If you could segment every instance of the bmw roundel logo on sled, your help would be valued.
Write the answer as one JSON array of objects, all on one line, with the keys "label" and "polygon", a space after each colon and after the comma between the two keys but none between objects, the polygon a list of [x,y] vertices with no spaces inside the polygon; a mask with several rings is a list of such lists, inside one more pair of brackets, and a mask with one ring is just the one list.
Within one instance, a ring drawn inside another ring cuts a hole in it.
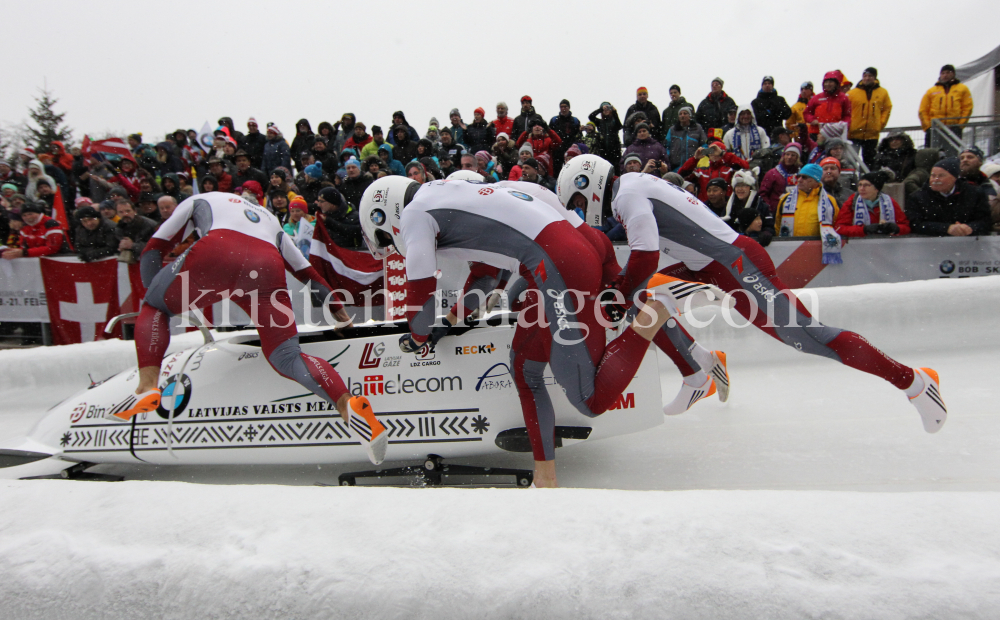
[{"label": "bmw roundel logo on sled", "polygon": [[576,188],[581,190],[586,189],[589,185],[589,178],[585,175],[580,174],[576,176],[573,181]]},{"label": "bmw roundel logo on sled", "polygon": [[175,418],[181,414],[186,408],[191,399],[192,391],[192,383],[188,375],[184,374],[180,376],[179,389],[177,375],[173,375],[168,378],[166,384],[161,391],[161,402],[156,412],[164,419],[169,419],[171,409],[173,409]]},{"label": "bmw roundel logo on sled", "polygon": [[955,270],[955,263],[950,260],[945,260],[940,264],[939,268],[942,273],[947,275],[953,273]]},{"label": "bmw roundel logo on sled", "polygon": [[250,209],[245,209],[244,214],[247,218],[247,219],[253,223],[259,223],[261,219],[259,214]]},{"label": "bmw roundel logo on sled", "polygon": [[376,208],[371,212],[370,217],[371,221],[377,226],[381,226],[385,223],[386,219],[385,213],[380,209]]},{"label": "bmw roundel logo on sled", "polygon": [[510,189],[509,194],[515,197],[525,201],[533,201],[533,197],[525,193],[520,192],[511,190]]}]

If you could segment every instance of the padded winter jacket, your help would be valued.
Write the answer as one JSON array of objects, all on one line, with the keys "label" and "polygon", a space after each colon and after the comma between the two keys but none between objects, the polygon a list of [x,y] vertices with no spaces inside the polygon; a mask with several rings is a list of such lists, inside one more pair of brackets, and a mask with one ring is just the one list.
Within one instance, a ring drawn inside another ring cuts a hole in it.
[{"label": "padded winter jacket", "polygon": [[972,97],[968,87],[956,80],[946,85],[939,82],[927,91],[923,97],[919,109],[919,116],[924,132],[931,128],[932,119],[961,117],[943,121],[945,125],[964,125],[973,111],[974,106]]},{"label": "padded winter jacket", "polygon": [[926,185],[907,199],[905,213],[910,221],[912,232],[916,234],[934,236],[948,236],[948,227],[957,222],[966,224],[972,228],[974,236],[988,234],[992,228],[991,216],[987,196],[977,187],[962,180],[958,180],[952,195],[945,196]]},{"label": "padded winter jacket", "polygon": [[887,90],[879,85],[877,79],[870,89],[860,85],[849,91],[848,96],[851,107],[851,119],[849,129],[849,139],[854,140],[876,140],[887,124],[892,108],[892,104]]}]

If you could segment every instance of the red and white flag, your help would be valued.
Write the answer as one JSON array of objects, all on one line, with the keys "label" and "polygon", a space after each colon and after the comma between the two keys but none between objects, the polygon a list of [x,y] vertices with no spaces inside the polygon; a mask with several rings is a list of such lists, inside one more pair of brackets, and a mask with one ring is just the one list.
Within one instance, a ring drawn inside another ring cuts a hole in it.
[{"label": "red and white flag", "polygon": [[[338,299],[350,305],[360,306],[365,304],[364,292],[369,291],[372,296],[372,305],[385,305],[380,292],[384,285],[384,274],[382,261],[375,259],[366,251],[357,251],[340,248],[330,238],[322,221],[317,220],[310,249],[309,261],[332,287]],[[345,292],[350,294],[350,300],[345,296]]]},{"label": "red and white flag", "polygon": [[134,158],[127,142],[119,138],[114,138],[92,141],[85,135],[81,148],[82,153],[87,157],[96,152],[114,154],[135,162]]},{"label": "red and white flag", "polygon": [[104,339],[103,330],[108,320],[119,314],[118,289],[118,262],[112,258],[82,264],[71,259],[41,258],[40,264],[50,318],[53,343],[57,345],[70,344]]}]

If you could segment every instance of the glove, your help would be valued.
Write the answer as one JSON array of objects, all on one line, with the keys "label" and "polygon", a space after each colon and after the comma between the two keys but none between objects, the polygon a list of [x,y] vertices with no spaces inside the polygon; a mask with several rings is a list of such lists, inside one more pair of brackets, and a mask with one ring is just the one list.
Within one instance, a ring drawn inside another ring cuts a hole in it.
[{"label": "glove", "polygon": [[884,234],[882,230],[880,224],[871,224],[863,226],[863,229],[866,235]]},{"label": "glove", "polygon": [[607,287],[599,296],[598,301],[602,309],[611,323],[617,323],[624,319],[627,311],[629,307],[629,303],[619,303],[615,301],[618,297],[613,292],[617,290],[613,287]]},{"label": "glove", "polygon": [[407,333],[400,337],[399,344],[400,350],[404,353],[415,353],[419,351],[423,345],[415,341],[410,333]]},{"label": "glove", "polygon": [[495,289],[486,300],[485,309],[485,313],[491,312],[501,300],[501,291]]},{"label": "glove", "polygon": [[898,234],[900,230],[899,226],[894,223],[883,223],[879,225],[879,233],[884,234]]}]

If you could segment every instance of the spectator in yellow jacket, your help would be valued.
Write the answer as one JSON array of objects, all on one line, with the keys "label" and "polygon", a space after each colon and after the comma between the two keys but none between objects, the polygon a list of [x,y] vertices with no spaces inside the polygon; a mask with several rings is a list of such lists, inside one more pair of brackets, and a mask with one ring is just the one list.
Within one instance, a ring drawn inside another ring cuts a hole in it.
[{"label": "spectator in yellow jacket", "polygon": [[[800,94],[797,101],[791,108],[791,116],[785,121],[785,125],[789,132],[793,141],[797,141],[799,137],[799,124],[805,123],[804,116],[804,112],[811,98],[815,95],[813,82],[807,81],[802,84],[800,88]],[[819,127],[811,128],[809,133],[815,137],[818,133]]]},{"label": "spectator in yellow jacket", "polygon": [[972,97],[968,88],[956,79],[954,66],[949,64],[942,67],[938,82],[926,92],[922,99],[919,110],[920,121],[925,132],[925,147],[930,147],[930,128],[934,119],[950,119],[941,121],[946,125],[951,126],[951,130],[960,138],[962,129],[971,115],[974,107]]},{"label": "spectator in yellow jacket", "polygon": [[852,109],[849,131],[849,138],[861,151],[864,162],[871,167],[875,160],[880,132],[887,126],[892,107],[892,102],[886,89],[882,87],[877,79],[877,69],[872,66],[864,70],[862,78],[858,85],[847,93]]},{"label": "spectator in yellow jacket", "polygon": [[776,234],[783,237],[820,236],[822,226],[833,227],[840,207],[835,198],[826,192],[822,183],[822,169],[817,164],[809,164],[800,169],[796,185],[791,187],[781,198],[775,213],[775,226]]}]

